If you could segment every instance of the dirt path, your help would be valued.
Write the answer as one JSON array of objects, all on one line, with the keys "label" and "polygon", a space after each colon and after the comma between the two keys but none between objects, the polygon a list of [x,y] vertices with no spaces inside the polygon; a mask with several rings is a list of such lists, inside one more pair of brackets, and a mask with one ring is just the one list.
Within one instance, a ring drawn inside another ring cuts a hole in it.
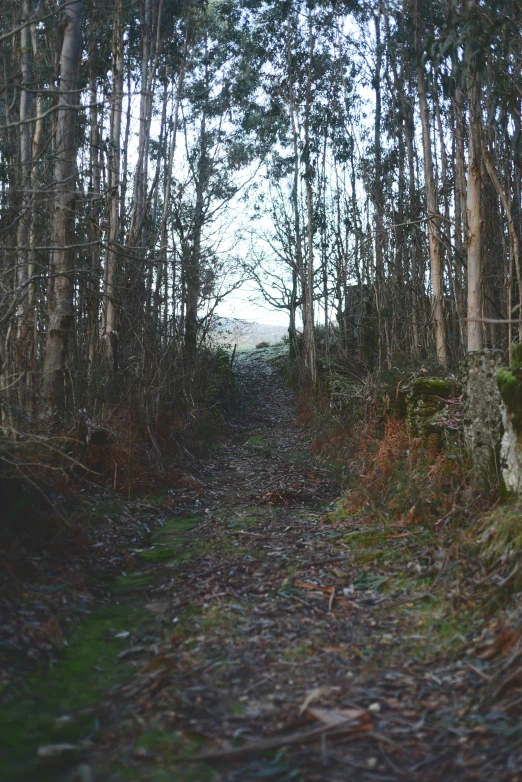
[{"label": "dirt path", "polygon": [[237,363],[240,403],[230,423],[231,435],[174,498],[172,518],[166,518],[150,547],[137,553],[144,566],[120,580],[114,596],[120,623],[110,629],[123,645],[115,658],[123,683],[116,683],[89,714],[96,721],[97,734],[70,745],[77,758],[62,776],[48,769],[49,779],[122,782],[144,780],[188,782],[283,780],[492,780],[521,780],[518,744],[484,703],[477,707],[480,686],[488,677],[477,660],[451,654],[451,637],[467,632],[464,627],[449,627],[449,644],[441,651],[429,648],[430,636],[423,613],[434,623],[432,579],[420,576],[414,592],[400,580],[414,569],[430,537],[396,536],[376,523],[371,529],[353,529],[330,513],[338,493],[327,472],[315,462],[306,433],[295,425],[295,399],[276,368],[260,350]]}]

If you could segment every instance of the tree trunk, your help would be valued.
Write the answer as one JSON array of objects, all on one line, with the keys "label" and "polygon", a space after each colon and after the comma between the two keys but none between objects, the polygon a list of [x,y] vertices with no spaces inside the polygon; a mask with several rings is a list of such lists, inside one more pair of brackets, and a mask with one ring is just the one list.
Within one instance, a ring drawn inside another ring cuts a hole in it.
[{"label": "tree trunk", "polygon": [[[498,178],[492,161],[487,151],[484,143],[482,143],[482,156],[485,166],[505,211],[508,224],[510,259],[511,268],[514,267],[517,277],[518,290],[522,292],[522,278],[520,262],[519,242],[517,233],[513,222],[511,206],[508,198]],[[522,320],[519,324],[519,341],[522,341]],[[512,317],[511,306],[508,315],[510,321]],[[510,359],[512,347],[511,342],[509,345]],[[510,279],[510,287],[513,283]],[[518,317],[522,317],[521,312]]]},{"label": "tree trunk", "polygon": [[305,382],[311,389],[315,388],[317,379],[314,316],[314,261],[313,238],[314,231],[313,218],[312,174],[309,131],[310,127],[310,112],[312,96],[311,92],[312,64],[315,40],[310,30],[309,57],[305,112],[305,166],[308,254],[305,284],[303,295],[304,368],[305,372]]},{"label": "tree trunk", "polygon": [[90,115],[90,201],[88,237],[90,246],[88,251],[89,265],[89,271],[88,290],[86,299],[87,319],[86,352],[88,385],[91,381],[95,358],[99,342],[99,294],[100,272],[100,247],[101,229],[100,225],[101,207],[101,136],[97,104],[97,91],[95,77],[92,73],[90,96],[91,100]]},{"label": "tree trunk", "polygon": [[146,211],[149,137],[150,138],[152,78],[154,74],[150,72],[152,11],[152,0],[144,0],[141,22],[142,48],[141,67],[139,136],[138,145],[138,158],[136,166],[134,182],[133,203],[131,213],[129,233],[129,244],[134,247],[142,246],[143,240],[142,232]]},{"label": "tree trunk", "polygon": [[[201,271],[202,233],[204,221],[204,199],[208,183],[209,171],[206,104],[202,111],[200,131],[200,143],[197,171],[196,191],[194,219],[191,247],[188,253],[185,272],[186,290],[185,345],[187,352],[191,357],[195,354],[197,346],[198,318],[198,311],[201,289]],[[208,100],[210,88],[208,68],[205,73],[205,83],[206,97]]]},{"label": "tree trunk", "polygon": [[119,207],[120,187],[121,131],[123,100],[123,58],[124,54],[123,31],[123,0],[115,0],[113,55],[113,76],[110,130],[109,177],[109,218],[108,241],[105,269],[105,303],[102,333],[109,374],[108,387],[114,385],[114,377],[118,370],[118,349],[119,345],[117,280],[120,254],[119,244],[120,234],[120,211]]},{"label": "tree trunk", "polygon": [[482,221],[481,198],[482,183],[481,160],[481,121],[480,88],[477,74],[473,72],[469,54],[466,66],[466,76],[469,105],[469,142],[467,198],[467,221],[468,225],[467,248],[467,262],[468,300],[467,305],[468,335],[467,346],[468,352],[482,350],[482,325],[479,321],[482,314],[481,289],[482,276],[481,261],[481,231]]},{"label": "tree trunk", "polygon": [[[31,40],[29,20],[31,12],[30,0],[24,0],[23,5],[21,22],[27,25],[22,28],[20,35],[20,65],[22,78],[20,92],[19,117],[20,123],[20,173],[22,197],[20,206],[21,214],[17,231],[17,285],[19,289],[25,286],[28,280],[30,259],[29,236],[31,218],[30,214],[31,184],[31,143],[29,118],[29,89],[31,78]],[[18,319],[16,341],[16,368],[19,380],[18,395],[21,408],[24,409],[26,404],[26,393],[25,374],[27,370],[27,359],[29,343],[32,335],[31,323],[29,318],[28,293],[26,288],[18,306]]]},{"label": "tree trunk", "polygon": [[58,108],[56,120],[54,180],[55,184],[51,233],[49,304],[49,320],[43,374],[43,398],[47,411],[60,414],[64,408],[64,375],[67,358],[69,333],[73,320],[73,283],[71,274],[73,218],[75,207],[75,168],[76,148],[77,78],[81,55],[82,0],[77,0],[66,7],[64,11],[65,20],[60,58],[60,75]]},{"label": "tree trunk", "polygon": [[447,366],[443,301],[443,278],[440,249],[440,238],[436,215],[438,214],[437,200],[435,188],[430,133],[430,123],[423,67],[419,61],[417,68],[417,74],[419,102],[421,116],[424,164],[428,218],[428,226],[432,291],[432,306],[435,330],[435,337],[437,358],[443,366]]},{"label": "tree trunk", "polygon": [[[374,15],[376,43],[376,51],[375,68],[372,85],[375,93],[374,144],[374,179],[372,191],[372,201],[374,214],[375,236],[375,277],[374,281],[376,308],[377,312],[378,366],[382,367],[383,355],[383,341],[386,345],[386,330],[382,317],[384,290],[384,258],[385,236],[383,214],[382,159],[381,128],[382,106],[381,81],[382,59],[382,52],[380,22],[380,9]],[[390,367],[390,357],[386,349],[386,364]]]}]

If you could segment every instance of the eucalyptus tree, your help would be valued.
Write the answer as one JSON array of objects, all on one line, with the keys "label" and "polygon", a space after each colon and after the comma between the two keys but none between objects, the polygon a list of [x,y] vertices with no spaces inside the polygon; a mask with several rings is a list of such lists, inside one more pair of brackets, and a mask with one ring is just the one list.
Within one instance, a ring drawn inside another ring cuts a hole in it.
[{"label": "eucalyptus tree", "polygon": [[198,344],[199,312],[203,299],[209,296],[209,284],[216,261],[213,231],[218,230],[231,203],[238,198],[255,173],[258,159],[267,145],[260,134],[256,133],[260,112],[255,102],[260,76],[249,60],[252,44],[247,21],[242,15],[240,4],[216,3],[202,9],[199,15],[192,17],[193,37],[180,98],[180,116],[179,125],[184,141],[184,158],[172,180],[174,194],[171,207],[174,233],[176,238],[183,295],[181,310],[184,346],[189,356],[194,356]]},{"label": "eucalyptus tree", "polygon": [[51,219],[48,306],[49,320],[43,369],[43,404],[53,413],[61,413],[64,405],[64,386],[69,336],[73,320],[73,284],[71,275],[73,255],[73,220],[76,196],[75,183],[75,161],[77,150],[76,126],[78,95],[78,72],[82,53],[81,32],[83,8],[81,0],[77,0],[65,6],[62,46],[61,45],[58,96],[58,105],[54,138],[54,194]]},{"label": "eucalyptus tree", "polygon": [[435,335],[436,351],[437,357],[441,364],[447,367],[446,334],[443,304],[443,275],[441,253],[441,243],[438,196],[434,176],[431,131],[431,123],[426,88],[426,82],[422,57],[423,46],[421,37],[426,29],[426,16],[423,12],[421,0],[415,0],[415,6],[413,11],[415,35],[415,53],[417,61],[417,76],[418,94],[422,131],[422,139],[427,210],[427,220],[429,240],[432,295],[432,305]]},{"label": "eucalyptus tree", "polygon": [[265,100],[273,112],[277,131],[269,174],[275,186],[286,188],[289,201],[293,238],[290,243],[292,257],[284,262],[290,265],[293,283],[289,305],[292,318],[291,331],[295,330],[294,306],[299,300],[303,327],[302,363],[305,383],[313,389],[317,377],[315,347],[315,302],[320,295],[317,289],[317,276],[322,271],[322,294],[324,310],[328,313],[329,269],[325,240],[324,199],[327,190],[325,183],[335,157],[333,138],[338,142],[348,130],[346,120],[348,94],[347,83],[351,83],[353,63],[349,62],[344,47],[340,46],[339,28],[347,17],[349,3],[341,9],[329,2],[304,3],[296,0],[288,3],[252,2],[248,4],[253,11],[253,35],[264,55],[263,85]]}]

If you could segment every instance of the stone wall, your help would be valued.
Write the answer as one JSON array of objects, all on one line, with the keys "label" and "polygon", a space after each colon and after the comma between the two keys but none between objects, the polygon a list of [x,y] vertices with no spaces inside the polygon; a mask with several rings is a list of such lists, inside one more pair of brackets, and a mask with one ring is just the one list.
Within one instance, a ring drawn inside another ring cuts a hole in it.
[{"label": "stone wall", "polygon": [[499,368],[497,372],[497,379],[501,402],[500,407],[504,432],[501,444],[501,463],[503,479],[507,489],[517,493],[522,493],[522,342],[513,346],[512,366]]},{"label": "stone wall", "polygon": [[500,443],[503,429],[500,408],[500,396],[497,383],[497,371],[502,362],[502,352],[498,350],[484,350],[468,353],[461,362],[461,376],[463,395],[464,440],[466,448],[471,455],[476,479],[481,482],[494,475],[500,478]]},{"label": "stone wall", "polygon": [[436,433],[441,439],[447,431],[458,429],[460,425],[458,404],[456,398],[458,394],[458,386],[455,380],[429,377],[419,377],[410,382],[405,389],[407,415],[412,433],[416,436],[427,437]]},{"label": "stone wall", "polygon": [[[485,350],[468,353],[461,362],[460,380],[425,377],[416,378],[401,390],[405,395],[407,415],[413,435],[420,437],[438,435],[440,444],[446,447],[456,442],[451,432],[462,429],[466,449],[471,457],[474,482],[487,487],[493,481],[503,481],[509,491],[522,494],[522,342],[513,347],[512,367],[502,367],[503,352],[498,350]],[[462,400],[458,397],[462,390]]]}]

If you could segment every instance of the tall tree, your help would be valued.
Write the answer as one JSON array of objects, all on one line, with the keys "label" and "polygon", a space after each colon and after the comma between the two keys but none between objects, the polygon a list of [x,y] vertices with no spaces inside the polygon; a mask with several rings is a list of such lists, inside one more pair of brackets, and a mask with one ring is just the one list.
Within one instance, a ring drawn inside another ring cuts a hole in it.
[{"label": "tall tree", "polygon": [[421,18],[419,0],[415,0],[416,4],[415,12],[417,49],[417,77],[419,104],[422,129],[423,151],[427,209],[432,295],[432,306],[435,332],[436,352],[438,360],[446,367],[447,358],[443,302],[443,272],[441,258],[441,245],[439,223],[439,211],[434,176],[432,153],[432,143],[430,129],[430,117],[427,98],[425,77],[420,40],[421,32]]},{"label": "tall tree", "polygon": [[54,413],[62,413],[64,406],[64,387],[69,335],[73,320],[73,220],[76,196],[75,186],[76,140],[76,128],[78,97],[77,89],[78,73],[81,56],[81,30],[83,7],[81,0],[75,0],[64,8],[63,37],[59,61],[59,81],[54,150],[54,190],[49,271],[49,319],[43,375],[43,396],[46,408]]}]

